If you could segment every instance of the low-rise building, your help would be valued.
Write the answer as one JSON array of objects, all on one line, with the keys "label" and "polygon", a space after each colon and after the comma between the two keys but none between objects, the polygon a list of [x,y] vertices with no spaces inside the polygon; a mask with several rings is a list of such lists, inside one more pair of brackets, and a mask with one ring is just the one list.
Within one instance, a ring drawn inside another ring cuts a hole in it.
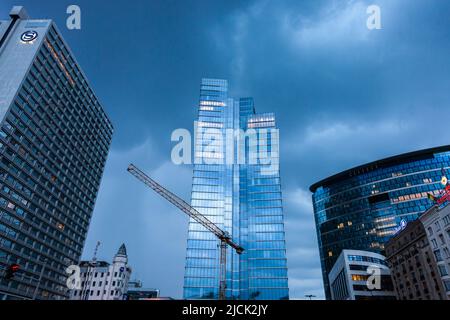
[{"label": "low-rise building", "polygon": [[395,294],[393,287],[389,269],[383,255],[372,252],[357,250],[343,250],[334,265],[329,274],[329,280],[331,291],[332,300],[395,300]]},{"label": "low-rise building", "polygon": [[438,267],[431,248],[423,225],[421,221],[418,219],[409,223],[401,230],[389,240],[385,246],[386,250],[386,259],[391,270],[391,274],[397,299],[402,300],[442,300],[446,299],[445,291],[439,274]]},{"label": "low-rise building", "polygon": [[81,288],[70,290],[70,300],[125,300],[128,289],[128,284],[132,270],[130,266],[128,266],[128,258],[126,248],[123,243],[114,257],[112,264],[104,261],[82,261],[80,264]]},{"label": "low-rise building", "polygon": [[135,280],[137,281],[130,281],[129,284],[128,289],[125,300],[145,300],[156,299],[160,297],[160,295],[159,290],[151,288],[144,288],[141,281]]},{"label": "low-rise building", "polygon": [[448,205],[440,209],[438,206],[434,206],[425,212],[420,216],[420,220],[424,226],[430,246],[437,264],[437,268],[443,284],[448,299],[450,299],[450,220],[450,206]]}]

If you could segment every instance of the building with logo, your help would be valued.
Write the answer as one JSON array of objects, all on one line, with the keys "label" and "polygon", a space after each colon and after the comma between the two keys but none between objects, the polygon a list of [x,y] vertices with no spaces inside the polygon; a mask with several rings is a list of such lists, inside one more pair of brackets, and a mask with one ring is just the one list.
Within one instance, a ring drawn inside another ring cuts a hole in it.
[{"label": "building with logo", "polygon": [[450,205],[443,206],[445,207],[434,206],[432,207],[420,216],[420,220],[424,226],[430,246],[437,264],[437,266],[448,300],[450,300],[450,221]]},{"label": "building with logo", "polygon": [[446,295],[439,273],[437,264],[423,225],[419,219],[416,220],[408,223],[405,228],[400,231],[387,242],[386,246],[386,260],[390,268],[396,294],[398,300],[446,300]]},{"label": "building with logo", "polygon": [[[233,241],[246,249],[241,256],[228,249],[226,272],[226,299],[289,299],[286,251],[278,153],[278,132],[273,114],[256,114],[253,98],[231,99],[228,95],[228,84],[226,80],[214,79],[202,79],[195,142],[195,157],[191,201],[191,205],[202,214],[232,236]],[[192,219],[189,223],[184,285],[184,299],[217,299],[219,291],[219,242],[214,235]],[[227,140],[226,133],[240,131],[246,136],[241,140]],[[269,162],[256,161],[254,156],[260,160],[265,157]],[[262,157],[263,153],[270,156]]]},{"label": "building with logo", "polygon": [[331,296],[328,275],[343,249],[350,249],[376,252],[382,254],[385,248],[385,244],[393,235],[399,227],[402,221],[407,222],[415,220],[419,214],[428,209],[433,203],[427,198],[429,194],[438,195],[444,187],[441,183],[442,175],[442,169],[450,168],[450,146],[442,146],[399,155],[365,164],[342,172],[316,183],[311,186],[314,211],[320,254],[326,296],[329,300]]},{"label": "building with logo", "polygon": [[357,250],[343,250],[329,274],[329,280],[331,291],[331,300],[395,300],[396,298],[389,269],[383,255],[372,252]]},{"label": "building with logo", "polygon": [[15,263],[21,267],[11,280],[0,278],[0,299],[64,299],[68,297],[66,282],[67,275],[65,271],[68,265],[78,264],[84,245],[113,133],[113,127],[106,114],[58,29],[51,20],[30,19],[23,7],[13,7],[9,20],[0,20],[0,252],[0,270]]},{"label": "building with logo", "polygon": [[94,258],[93,261],[81,261],[79,265],[80,269],[80,276],[81,286],[77,289],[70,290],[70,300],[124,300],[127,298],[128,286],[132,270],[128,263],[128,258],[126,248],[123,243],[114,257],[111,264],[104,261],[98,261]]}]

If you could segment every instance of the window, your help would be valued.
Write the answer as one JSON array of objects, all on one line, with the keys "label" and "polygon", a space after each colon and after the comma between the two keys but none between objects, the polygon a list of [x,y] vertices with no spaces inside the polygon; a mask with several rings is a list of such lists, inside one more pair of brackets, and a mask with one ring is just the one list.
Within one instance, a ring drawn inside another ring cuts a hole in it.
[{"label": "window", "polygon": [[369,276],[365,275],[352,274],[351,277],[353,281],[365,281],[369,278],[367,277]]},{"label": "window", "polygon": [[430,236],[433,235],[433,231],[432,227],[428,227],[428,233]]},{"label": "window", "polygon": [[438,261],[438,262],[443,260],[442,257],[440,250],[435,250],[434,253],[435,256],[437,261]]},{"label": "window", "polygon": [[440,230],[440,225],[439,221],[436,221],[435,224],[436,230]]},{"label": "window", "polygon": [[444,223],[446,226],[450,224],[450,215],[446,215],[443,219]]},{"label": "window", "polygon": [[443,277],[448,275],[448,273],[445,265],[439,265],[438,268],[439,266],[440,275]]},{"label": "window", "polygon": [[445,245],[445,240],[443,234],[439,234],[439,238],[442,245]]},{"label": "window", "polygon": [[436,239],[433,239],[431,240],[433,248],[436,249],[438,246]]},{"label": "window", "polygon": [[445,248],[443,249],[444,251],[445,258],[450,258],[450,252],[448,248]]},{"label": "window", "polygon": [[450,280],[445,280],[444,283],[444,285],[446,289],[446,291],[450,291]]}]

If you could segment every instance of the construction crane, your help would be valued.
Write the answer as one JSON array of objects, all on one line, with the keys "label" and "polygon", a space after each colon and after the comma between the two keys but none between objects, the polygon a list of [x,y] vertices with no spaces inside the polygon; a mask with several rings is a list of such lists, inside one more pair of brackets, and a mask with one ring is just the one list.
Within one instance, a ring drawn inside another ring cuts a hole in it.
[{"label": "construction crane", "polygon": [[235,250],[237,254],[243,254],[244,249],[233,241],[229,233],[221,229],[193,207],[183,200],[162,186],[139,169],[131,163],[128,167],[127,171],[167,200],[215,235],[220,241],[220,252],[219,295],[219,300],[225,300],[226,284],[226,264],[227,246],[229,246]]}]

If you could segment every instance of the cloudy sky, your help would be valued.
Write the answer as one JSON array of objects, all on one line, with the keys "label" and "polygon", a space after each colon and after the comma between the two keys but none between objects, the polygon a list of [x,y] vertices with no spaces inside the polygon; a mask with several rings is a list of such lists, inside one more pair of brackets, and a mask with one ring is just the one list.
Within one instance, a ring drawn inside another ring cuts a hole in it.
[{"label": "cloudy sky", "polygon": [[[19,1],[1,0],[0,17],[5,18],[12,5],[24,4],[32,17],[54,19],[68,42],[115,126],[115,133],[85,248],[84,258],[91,258],[97,240],[102,241],[98,256],[109,261],[123,241],[127,245],[134,276],[142,280],[145,286],[159,288],[163,296],[181,298],[188,219],[126,173],[126,166],[132,161],[182,197],[190,199],[191,167],[172,165],[170,158],[172,131],[177,128],[191,128],[196,115],[200,78],[207,77],[228,79],[232,96],[254,96],[258,112],[276,112],[281,138],[281,164],[286,224],[290,289],[291,297],[301,299],[308,293],[324,298],[309,185],[325,177],[356,165],[395,154],[449,143],[446,119],[450,119],[450,2],[442,0],[284,0],[262,1],[177,0],[81,1],[25,0]],[[82,30],[72,32],[65,27],[66,7],[77,3],[82,9]],[[368,30],[366,8],[372,4],[380,5],[382,30]]]}]

